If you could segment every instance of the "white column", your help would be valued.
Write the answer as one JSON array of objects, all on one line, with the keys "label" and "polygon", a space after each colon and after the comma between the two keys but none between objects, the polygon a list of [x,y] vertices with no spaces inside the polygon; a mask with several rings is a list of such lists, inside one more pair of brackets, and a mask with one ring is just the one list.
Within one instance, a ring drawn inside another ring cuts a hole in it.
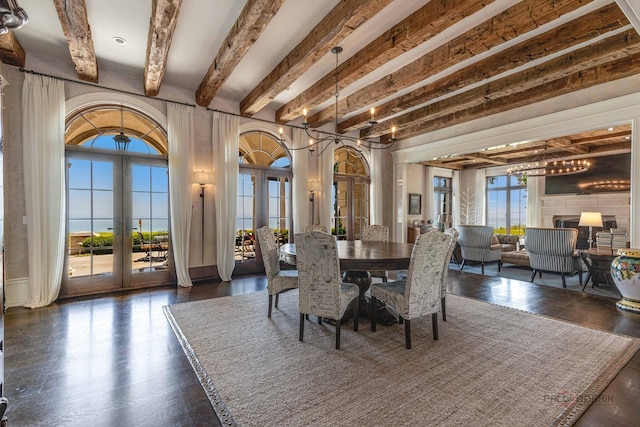
[{"label": "white column", "polygon": [[630,208],[630,244],[631,248],[640,248],[640,225],[639,221],[640,217],[640,136],[640,118],[636,117],[632,121],[631,163]]}]

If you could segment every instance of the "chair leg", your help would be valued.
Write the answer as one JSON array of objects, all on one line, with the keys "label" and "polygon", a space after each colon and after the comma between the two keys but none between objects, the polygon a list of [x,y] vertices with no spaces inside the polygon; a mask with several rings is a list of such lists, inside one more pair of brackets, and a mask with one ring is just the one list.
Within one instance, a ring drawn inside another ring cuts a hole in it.
[{"label": "chair leg", "polygon": [[299,341],[301,342],[303,341],[304,327],[305,315],[301,313],[300,314],[299,333]]},{"label": "chair leg", "polygon": [[354,331],[358,331],[359,325],[359,297],[354,298],[353,309],[353,315]]},{"label": "chair leg", "polygon": [[441,303],[442,315],[443,321],[447,321],[446,316],[446,303],[445,305],[446,298],[442,297],[444,298],[441,298]]},{"label": "chair leg", "polygon": [[377,298],[372,296],[370,300],[370,309],[371,317],[370,315],[371,325],[371,331],[375,332],[376,330],[376,321],[377,303]]},{"label": "chair leg", "polygon": [[565,273],[564,274],[562,271],[561,276],[562,281],[563,287],[564,288],[568,287],[566,285]]},{"label": "chair leg", "polygon": [[272,312],[272,305],[273,297],[274,296],[270,295],[268,297],[268,316],[270,319]]},{"label": "chair leg", "polygon": [[439,338],[438,333],[437,314],[438,313],[432,313],[432,320],[433,336],[434,340],[438,340]]},{"label": "chair leg", "polygon": [[406,347],[407,349],[411,349],[411,338],[410,323],[410,319],[405,319],[404,323],[405,325],[405,335]]},{"label": "chair leg", "polygon": [[460,270],[462,270],[465,264],[465,261],[467,260],[463,259],[460,265]]},{"label": "chair leg", "polygon": [[579,279],[579,284],[582,285],[583,283],[582,278],[583,280],[583,274],[582,270],[580,270],[578,271]]},{"label": "chair leg", "polygon": [[498,260],[498,272],[502,271],[501,270],[502,263],[501,260]]},{"label": "chair leg", "polygon": [[317,321],[320,326],[323,322],[322,317],[320,316],[318,316]]},{"label": "chair leg", "polygon": [[340,341],[341,327],[341,323],[340,319],[337,319],[336,322],[336,334],[335,345],[335,349],[340,349]]},{"label": "chair leg", "polygon": [[537,270],[535,269],[533,269],[532,274],[530,280],[530,282],[534,282],[532,281],[536,278],[535,277]]},{"label": "chair leg", "polygon": [[279,294],[276,294],[275,297],[275,308],[278,308],[279,296]]},{"label": "chair leg", "polygon": [[484,274],[484,261],[482,261],[481,266],[481,274],[485,275]]}]

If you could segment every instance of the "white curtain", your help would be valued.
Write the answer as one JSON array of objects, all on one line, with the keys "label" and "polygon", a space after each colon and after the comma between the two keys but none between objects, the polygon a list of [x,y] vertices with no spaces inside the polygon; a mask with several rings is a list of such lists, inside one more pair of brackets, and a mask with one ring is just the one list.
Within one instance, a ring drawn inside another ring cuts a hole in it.
[{"label": "white curtain", "polygon": [[[309,155],[306,149],[292,151],[293,195],[292,206],[294,206],[293,213],[294,234],[302,233],[310,223],[310,206],[308,184],[308,172],[309,166],[308,161]],[[292,144],[293,148],[300,148],[306,146],[306,134],[303,129],[293,128],[292,135]]]},{"label": "white curtain", "polygon": [[540,204],[540,196],[544,194],[544,187],[545,177],[537,177],[529,176],[527,180],[527,212],[526,227],[542,227],[542,207]]},{"label": "white curtain", "polygon": [[223,281],[230,281],[235,265],[235,248],[237,188],[239,169],[239,117],[218,112],[213,112],[213,148],[215,164],[216,205],[217,265],[218,273]]},{"label": "white curtain", "polygon": [[23,89],[23,154],[28,242],[29,270],[29,295],[24,307],[33,308],[46,306],[54,301],[59,293],[63,272],[65,241],[65,151],[64,143],[65,121],[65,99],[63,82],[49,77],[26,74]]},{"label": "white curtain", "polygon": [[178,285],[185,287],[193,286],[189,274],[189,250],[192,213],[192,187],[193,161],[192,157],[193,149],[193,108],[169,102],[167,106],[167,120],[169,155],[169,175],[172,249]]},{"label": "white curtain", "polygon": [[373,149],[370,156],[371,162],[371,224],[377,224],[382,225],[383,223],[382,213],[383,209],[383,183],[382,179],[383,169],[383,155],[382,150],[377,149]]},{"label": "white curtain", "polygon": [[322,154],[320,157],[319,169],[320,180],[321,178],[322,192],[319,198],[316,202],[319,208],[319,217],[316,221],[316,223],[326,226],[330,233],[332,224],[330,224],[332,213],[332,202],[331,197],[333,182],[333,166],[335,162],[334,155],[334,150],[335,144],[330,144]]}]

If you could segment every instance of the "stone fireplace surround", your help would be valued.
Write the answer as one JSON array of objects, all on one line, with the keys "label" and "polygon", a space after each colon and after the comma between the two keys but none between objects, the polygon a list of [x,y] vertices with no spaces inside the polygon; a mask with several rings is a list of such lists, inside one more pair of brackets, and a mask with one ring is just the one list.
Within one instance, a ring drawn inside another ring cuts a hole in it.
[{"label": "stone fireplace surround", "polygon": [[[582,195],[549,195],[541,196],[539,200],[540,204],[543,227],[553,228],[561,225],[565,227],[578,228],[579,232],[579,248],[587,246],[586,241],[588,237],[588,227],[576,227],[582,211],[601,212],[605,228],[615,228],[624,229],[629,233],[630,221],[630,196],[628,192],[618,192],[616,193],[609,193]],[[595,233],[601,229],[593,228],[593,238],[595,241]],[[617,227],[612,227],[614,220]]]}]

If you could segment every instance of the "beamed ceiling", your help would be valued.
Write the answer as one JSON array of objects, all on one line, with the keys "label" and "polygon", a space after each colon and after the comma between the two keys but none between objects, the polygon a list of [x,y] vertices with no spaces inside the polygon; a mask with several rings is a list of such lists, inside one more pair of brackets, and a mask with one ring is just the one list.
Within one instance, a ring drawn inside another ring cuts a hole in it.
[{"label": "beamed ceiling", "polygon": [[[0,36],[0,59],[6,64],[114,88],[120,75],[135,82],[130,90],[149,96],[171,99],[176,92],[189,94],[180,101],[299,126],[303,109],[308,109],[310,126],[334,130],[335,57],[329,50],[339,44],[344,50],[340,56],[337,132],[363,133],[370,117],[368,107],[376,107],[375,119],[380,122],[372,136],[387,142],[391,126],[397,127],[396,138],[401,140],[628,77],[640,72],[640,36],[621,9],[634,10],[626,1],[566,0],[430,0],[333,0],[317,1],[285,0],[150,0],[144,1],[18,0],[31,19],[25,27]],[[594,155],[630,149],[629,126],[612,131],[587,129],[580,135],[563,135],[547,140],[548,151],[559,156]],[[441,166],[460,169],[501,165],[533,157],[544,141],[514,141],[514,145],[428,162]],[[124,37],[126,44],[113,43],[113,37]]]}]

